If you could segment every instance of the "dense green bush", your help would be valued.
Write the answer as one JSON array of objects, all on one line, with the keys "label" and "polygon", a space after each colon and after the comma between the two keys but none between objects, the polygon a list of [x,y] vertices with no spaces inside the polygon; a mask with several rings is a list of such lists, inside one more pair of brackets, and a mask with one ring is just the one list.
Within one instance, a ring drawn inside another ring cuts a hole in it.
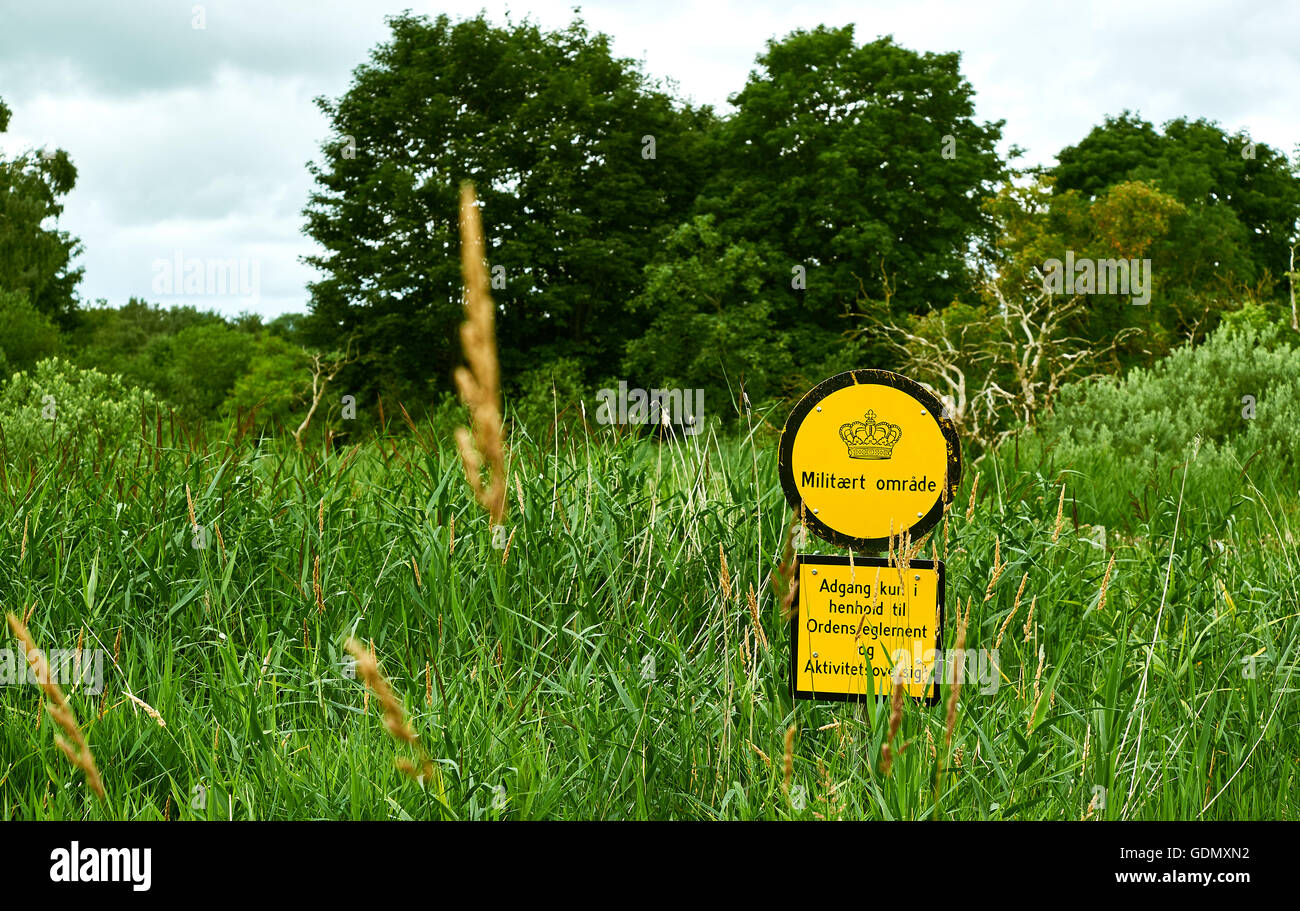
[{"label": "dense green bush", "polygon": [[[1255,484],[1294,491],[1300,478],[1296,442],[1300,435],[1300,350],[1293,346],[1290,332],[1274,324],[1260,328],[1247,316],[1224,324],[1201,346],[1180,348],[1151,367],[1134,369],[1122,378],[1106,377],[1065,388],[1054,410],[1029,438],[1020,440],[1018,458],[1046,455],[1053,466],[1076,470],[1087,482],[1078,486],[1080,506],[1091,507],[1102,521],[1115,521],[1144,508],[1143,491],[1168,492],[1170,480],[1180,481],[1183,461],[1195,454],[1187,473],[1188,498],[1224,513],[1232,510],[1234,498],[1249,492],[1243,469]],[[1003,448],[1003,459],[1013,458],[1013,446]],[[1247,395],[1254,398],[1253,418],[1249,414]]]},{"label": "dense green bush", "polygon": [[544,439],[555,422],[570,427],[581,426],[582,403],[586,404],[589,426],[594,426],[595,394],[586,388],[583,378],[583,365],[575,358],[559,358],[525,372],[514,385],[519,390],[516,395],[507,397],[507,416],[538,439]]},{"label": "dense green bush", "polygon": [[70,443],[81,451],[98,450],[100,446],[120,448],[139,438],[142,413],[152,416],[161,405],[151,392],[124,384],[120,377],[106,375],[92,369],[82,369],[58,357],[40,361],[31,373],[21,371],[14,374],[0,392],[0,427],[9,456],[30,455]]}]

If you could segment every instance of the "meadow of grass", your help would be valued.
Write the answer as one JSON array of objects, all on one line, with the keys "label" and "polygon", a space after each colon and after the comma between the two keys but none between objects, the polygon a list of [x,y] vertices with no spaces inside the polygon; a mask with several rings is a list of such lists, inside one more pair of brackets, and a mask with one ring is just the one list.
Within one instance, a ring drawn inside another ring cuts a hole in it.
[{"label": "meadow of grass", "polygon": [[[779,562],[790,512],[777,482],[773,431],[712,433],[667,444],[625,435],[511,431],[504,543],[470,492],[451,435],[418,424],[335,452],[300,452],[282,442],[198,445],[162,422],[117,453],[88,442],[5,456],[0,480],[0,597],[42,648],[104,648],[110,656],[100,697],[73,686],[68,696],[103,777],[107,798],[100,801],[55,745],[39,687],[0,687],[0,819],[786,819],[1295,819],[1300,816],[1296,508],[1293,493],[1237,476],[1231,523],[1182,477],[1194,449],[1169,455],[1176,469],[1143,495],[1143,509],[1099,548],[1088,524],[1094,499],[1137,484],[1135,478],[988,460],[968,472],[948,518],[918,555],[947,559],[950,619],[958,602],[972,604],[967,648],[991,648],[1002,630],[998,692],[962,687],[950,747],[944,736],[949,687],[934,708],[905,702],[888,774],[881,767],[890,704],[792,703],[788,690],[789,634],[768,576]],[[419,743],[397,740],[344,648],[350,636],[372,647]],[[397,765],[430,758],[433,772],[417,782]],[[752,588],[764,636],[757,636],[747,596]],[[1005,565],[986,599],[996,553]],[[810,537],[807,552],[842,553]]]}]

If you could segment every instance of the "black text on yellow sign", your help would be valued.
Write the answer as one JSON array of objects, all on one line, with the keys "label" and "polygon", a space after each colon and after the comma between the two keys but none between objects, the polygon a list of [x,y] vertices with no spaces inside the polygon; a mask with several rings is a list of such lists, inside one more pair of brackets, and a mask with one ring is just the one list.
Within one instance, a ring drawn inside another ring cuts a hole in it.
[{"label": "black text on yellow sign", "polygon": [[914,541],[936,524],[957,488],[961,472],[960,447],[955,427],[943,414],[943,405],[928,391],[907,377],[884,370],[860,369],[833,376],[810,390],[793,409],[782,432],[777,469],[786,497],[811,532],[838,546],[864,550],[885,551],[890,538],[909,532]]},{"label": "black text on yellow sign", "polygon": [[940,561],[914,560],[905,571],[882,559],[802,555],[797,558],[797,611],[791,623],[791,687],[794,698],[840,701],[860,701],[889,695],[896,679],[902,679],[907,695],[934,705],[939,697],[936,663],[941,646],[944,594],[944,564]]}]

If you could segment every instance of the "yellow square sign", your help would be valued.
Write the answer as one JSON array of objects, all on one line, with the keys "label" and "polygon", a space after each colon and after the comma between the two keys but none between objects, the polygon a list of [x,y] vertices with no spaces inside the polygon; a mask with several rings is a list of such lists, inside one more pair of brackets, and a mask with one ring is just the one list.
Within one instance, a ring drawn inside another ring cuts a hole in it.
[{"label": "yellow square sign", "polygon": [[791,687],[794,698],[858,702],[891,694],[896,665],[909,695],[935,705],[939,697],[936,664],[942,644],[944,589],[944,566],[941,561],[913,560],[905,572],[882,558],[830,556],[799,555],[797,559],[797,611],[791,623]]}]

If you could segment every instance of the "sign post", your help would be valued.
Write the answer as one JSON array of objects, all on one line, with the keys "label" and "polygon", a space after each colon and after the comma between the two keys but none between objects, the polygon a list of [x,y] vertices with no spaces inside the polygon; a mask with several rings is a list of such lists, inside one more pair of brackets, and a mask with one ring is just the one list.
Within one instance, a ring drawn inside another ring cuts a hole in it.
[{"label": "sign post", "polygon": [[[909,695],[933,704],[938,700],[937,656],[942,646],[944,567],[942,561],[906,560],[902,542],[917,540],[937,524],[958,488],[962,468],[958,436],[937,398],[913,380],[890,371],[863,369],[835,375],[810,390],[793,408],[781,436],[778,469],[785,496],[807,529],[830,543],[859,553],[853,557],[798,554],[796,561],[796,601],[791,627],[791,690],[795,698],[859,701],[889,694],[895,679],[901,679]],[[890,561],[879,554],[896,547],[897,555]]]}]

